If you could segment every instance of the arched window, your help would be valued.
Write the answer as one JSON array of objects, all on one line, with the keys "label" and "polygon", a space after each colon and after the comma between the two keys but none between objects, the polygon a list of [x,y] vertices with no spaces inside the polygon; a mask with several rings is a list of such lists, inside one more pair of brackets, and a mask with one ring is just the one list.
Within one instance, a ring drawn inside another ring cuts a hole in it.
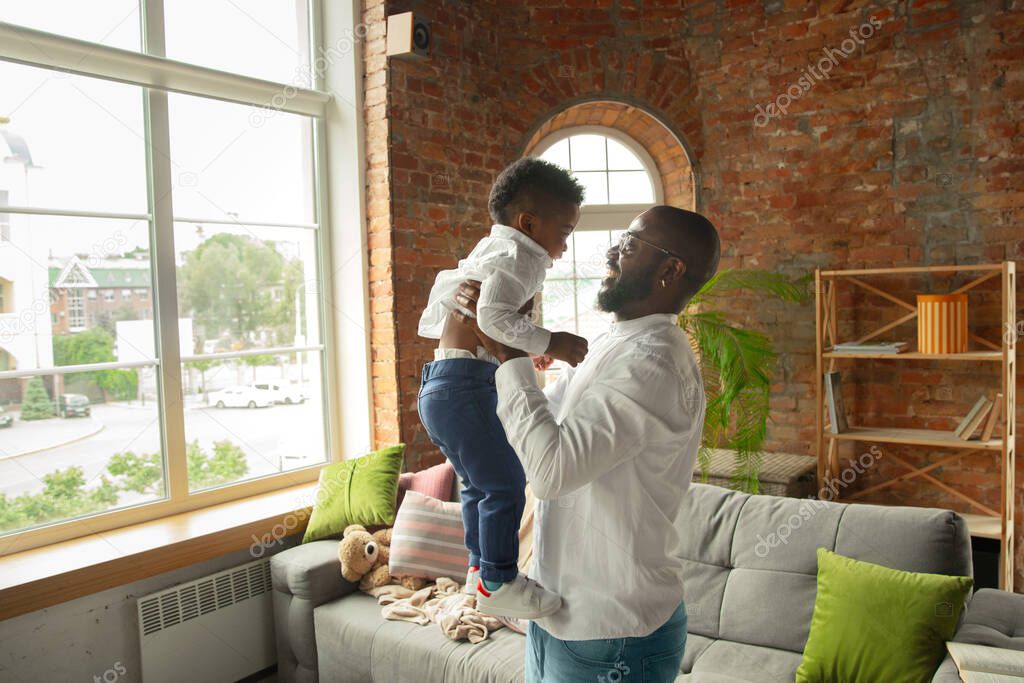
[{"label": "arched window", "polygon": [[548,272],[542,296],[543,325],[554,331],[569,331],[592,340],[607,328],[608,317],[595,308],[596,295],[606,271],[606,252],[639,213],[662,201],[662,184],[654,163],[643,147],[617,130],[602,127],[585,126],[562,129],[540,141],[531,153],[568,169],[586,188],[586,197],[579,221],[565,254]]}]

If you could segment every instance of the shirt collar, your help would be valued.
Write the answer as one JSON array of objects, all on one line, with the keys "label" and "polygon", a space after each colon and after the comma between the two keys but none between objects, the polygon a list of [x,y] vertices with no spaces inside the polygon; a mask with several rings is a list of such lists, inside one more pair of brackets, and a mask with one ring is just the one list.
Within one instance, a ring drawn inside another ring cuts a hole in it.
[{"label": "shirt collar", "polygon": [[677,321],[677,314],[671,313],[655,313],[624,321],[612,322],[608,332],[609,336],[622,336],[632,334],[643,330],[665,325],[670,325],[675,326]]},{"label": "shirt collar", "polygon": [[553,261],[545,249],[538,243],[529,236],[510,226],[499,224],[494,224],[491,229],[490,237],[510,239],[525,247],[545,259],[545,269],[549,268],[553,265]]}]

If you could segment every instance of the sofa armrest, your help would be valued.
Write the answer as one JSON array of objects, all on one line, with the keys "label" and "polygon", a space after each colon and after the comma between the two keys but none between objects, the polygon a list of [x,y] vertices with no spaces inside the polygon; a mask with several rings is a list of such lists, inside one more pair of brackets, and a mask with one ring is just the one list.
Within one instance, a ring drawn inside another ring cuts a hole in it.
[{"label": "sofa armrest", "polygon": [[[977,591],[966,608],[961,625],[954,637],[954,641],[1007,649],[1024,650],[1024,595],[985,588]],[[962,679],[952,658],[947,654],[932,680],[932,683],[961,683]]]},{"label": "sofa armrest", "polygon": [[324,540],[296,546],[273,556],[270,560],[273,586],[273,607],[278,659],[278,680],[284,683],[316,683],[318,679],[317,657],[313,615],[314,608],[357,590],[357,585],[344,579],[341,575],[337,540]]},{"label": "sofa armrest", "polygon": [[962,625],[954,637],[955,641],[1016,650],[1024,650],[1024,595],[991,589],[982,589],[977,591],[968,605]]}]

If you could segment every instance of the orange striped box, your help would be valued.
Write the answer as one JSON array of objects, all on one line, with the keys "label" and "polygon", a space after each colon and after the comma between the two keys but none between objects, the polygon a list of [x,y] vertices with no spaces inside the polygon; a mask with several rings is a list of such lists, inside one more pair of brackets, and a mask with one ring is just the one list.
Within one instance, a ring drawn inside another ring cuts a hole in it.
[{"label": "orange striped box", "polygon": [[968,325],[967,321],[968,299],[967,294],[950,294],[946,295],[917,295],[918,319],[918,352],[925,354],[949,354],[966,352],[968,344]]}]

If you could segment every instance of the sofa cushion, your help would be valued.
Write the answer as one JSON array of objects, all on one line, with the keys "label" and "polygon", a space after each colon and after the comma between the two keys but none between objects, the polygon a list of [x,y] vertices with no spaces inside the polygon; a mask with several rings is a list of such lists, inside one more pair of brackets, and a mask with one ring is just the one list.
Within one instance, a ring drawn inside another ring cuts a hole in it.
[{"label": "sofa cushion", "polygon": [[403,463],[404,443],[372,452],[364,456],[325,466],[320,470],[319,483],[312,512],[301,543],[339,536],[348,525],[357,524],[369,527],[376,525],[392,525],[395,519],[398,478]]},{"label": "sofa cushion", "polygon": [[691,672],[694,662],[715,640],[693,633],[688,633],[685,645],[684,656],[681,662],[680,673],[686,673]]},{"label": "sofa cushion", "polygon": [[769,496],[755,496],[748,499],[737,521],[731,561],[733,566],[776,572],[790,572],[813,576],[817,573],[816,549],[827,542],[830,546],[836,537],[845,507],[821,501],[806,499],[802,500]]},{"label": "sofa cushion", "polygon": [[697,634],[714,639],[719,636],[722,605],[726,583],[730,574],[730,569],[719,565],[709,564],[688,558],[684,563],[683,584],[684,600],[687,611],[687,631],[692,634]]},{"label": "sofa cushion", "polygon": [[822,548],[818,550],[817,594],[809,635],[796,679],[800,683],[812,683],[828,680],[925,681],[930,679],[945,655],[945,642],[952,639],[967,595],[973,584],[972,578],[902,571],[838,555]]},{"label": "sofa cushion", "polygon": [[750,683],[792,683],[801,660],[800,654],[783,650],[719,640],[709,645],[696,659],[690,673],[692,678],[682,677],[688,683],[701,683],[719,680],[714,678],[701,678],[705,674],[714,674],[725,677],[722,681],[746,681]]},{"label": "sofa cushion", "polygon": [[440,577],[447,577],[459,582],[463,581],[468,569],[468,556],[464,541],[464,528],[461,507],[458,503],[442,501],[415,491],[408,491],[398,512],[392,534],[389,565],[390,573],[395,577],[416,577],[434,580]]},{"label": "sofa cushion", "polygon": [[950,510],[857,504],[846,506],[833,547],[823,546],[841,555],[903,571],[960,576],[973,576],[970,537],[964,519]]},{"label": "sofa cushion", "polygon": [[453,466],[448,461],[416,472],[404,472],[399,477],[398,484],[397,505],[400,510],[406,491],[414,491],[440,500],[447,501],[452,499],[453,486],[456,478]]},{"label": "sofa cushion", "polygon": [[423,626],[408,622],[385,620],[375,599],[360,592],[318,607],[314,612],[314,618],[320,680],[342,683],[390,683],[409,680],[448,682],[520,683],[523,678],[525,638],[505,628],[493,632],[488,640],[476,645],[449,640],[434,623]]},{"label": "sofa cushion", "polygon": [[808,636],[816,589],[816,577],[803,574],[738,567],[730,573],[724,595],[720,630],[724,638],[732,641],[800,652]]}]

